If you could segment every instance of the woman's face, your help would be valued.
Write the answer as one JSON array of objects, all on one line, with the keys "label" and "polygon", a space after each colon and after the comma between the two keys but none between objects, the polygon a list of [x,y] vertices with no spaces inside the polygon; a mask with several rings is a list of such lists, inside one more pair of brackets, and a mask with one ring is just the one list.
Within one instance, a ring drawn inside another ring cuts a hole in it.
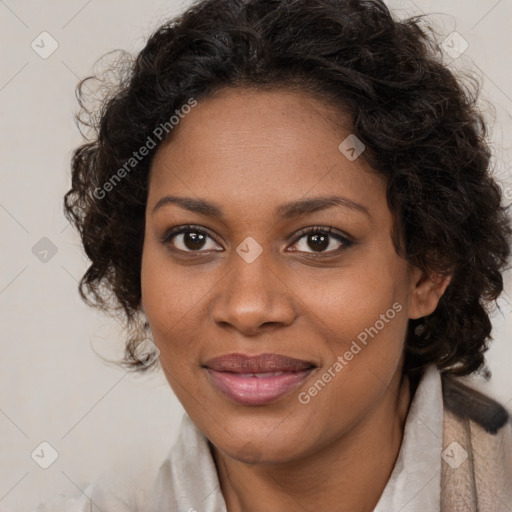
[{"label": "woman's face", "polygon": [[173,130],[171,141],[157,150],[150,175],[142,265],[142,304],[148,318],[166,377],[190,417],[211,442],[224,453],[238,460],[267,462],[290,461],[313,453],[348,435],[377,414],[398,387],[407,322],[435,310],[438,292],[396,253],[391,238],[393,220],[386,201],[384,180],[370,171],[351,138],[339,147],[350,134],[350,129],[337,129],[329,120],[347,121],[339,112],[335,114],[305,93],[230,89],[197,104]]}]

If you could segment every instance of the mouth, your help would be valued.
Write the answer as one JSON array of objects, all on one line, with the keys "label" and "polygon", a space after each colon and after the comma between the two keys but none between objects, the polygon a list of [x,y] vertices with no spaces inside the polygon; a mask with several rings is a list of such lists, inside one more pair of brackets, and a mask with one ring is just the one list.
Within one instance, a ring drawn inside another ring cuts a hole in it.
[{"label": "mouth", "polygon": [[207,361],[204,367],[214,387],[234,402],[245,405],[261,405],[276,401],[299,387],[306,380],[316,367],[312,362],[297,359],[277,354],[263,354],[256,356],[249,356],[241,354],[227,354]]}]

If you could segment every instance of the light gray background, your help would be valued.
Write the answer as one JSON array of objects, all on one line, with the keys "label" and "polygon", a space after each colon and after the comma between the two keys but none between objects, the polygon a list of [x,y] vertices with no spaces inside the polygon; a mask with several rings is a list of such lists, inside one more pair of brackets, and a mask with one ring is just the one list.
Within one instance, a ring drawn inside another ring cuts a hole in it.
[{"label": "light gray background", "polygon": [[[137,466],[142,451],[152,460],[162,460],[176,437],[183,410],[160,373],[136,379],[118,368],[106,365],[93,351],[109,356],[122,346],[122,331],[115,322],[84,306],[77,295],[77,282],[87,265],[76,234],[67,224],[62,213],[62,197],[69,187],[69,162],[72,149],[82,142],[72,119],[77,107],[73,90],[79,78],[90,74],[96,58],[117,47],[137,52],[150,32],[163,20],[184,9],[190,2],[154,0],[142,2],[122,0],[55,0],[51,2],[0,0],[0,17],[2,74],[0,80],[2,183],[0,190],[0,223],[2,238],[0,274],[0,301],[2,344],[0,367],[0,510],[31,510],[38,502],[58,493],[75,494],[113,464],[120,467]],[[469,45],[467,50],[450,64],[456,69],[471,67],[484,82],[482,109],[491,116],[494,104],[496,120],[491,124],[497,167],[508,195],[512,199],[511,145],[512,73],[510,50],[512,46],[512,0],[400,0],[387,2],[400,17],[421,12],[434,13],[441,41],[456,30]],[[487,358],[494,375],[491,382],[482,386],[512,408],[512,361],[510,289],[512,283],[508,274],[501,314],[494,316],[495,340]],[[43,441],[49,442],[60,454],[54,464],[44,471],[31,458],[31,452]],[[46,30],[60,45],[53,54],[44,60],[30,46]],[[57,249],[57,254],[42,263],[31,250],[42,237],[48,237]]]}]

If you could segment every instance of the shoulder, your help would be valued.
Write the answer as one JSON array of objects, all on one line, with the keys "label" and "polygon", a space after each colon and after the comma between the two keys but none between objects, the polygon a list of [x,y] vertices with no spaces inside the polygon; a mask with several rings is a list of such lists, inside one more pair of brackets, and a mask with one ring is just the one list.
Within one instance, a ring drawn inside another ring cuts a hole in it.
[{"label": "shoulder", "polygon": [[76,497],[66,496],[61,494],[53,497],[38,506],[33,512],[90,512],[93,510],[91,501],[87,496],[91,496],[94,491],[94,484],[90,484],[84,489],[83,493]]},{"label": "shoulder", "polygon": [[482,512],[492,512],[509,511],[512,504],[512,426],[509,413],[500,403],[486,395],[466,385],[459,379],[445,375],[442,377],[444,410],[443,431],[442,500],[445,510],[478,510]]},{"label": "shoulder", "polygon": [[136,467],[130,467],[120,462],[112,466],[87,485],[83,486],[71,495],[57,495],[41,504],[32,512],[141,512],[146,510],[146,504],[151,492],[152,487],[162,461],[157,461],[146,458],[141,454],[136,463]]},{"label": "shoulder", "polygon": [[450,375],[442,374],[443,403],[445,407],[459,418],[464,419],[472,420],[487,432],[491,434],[495,434],[507,425],[510,421],[510,414],[500,403],[481,392],[474,389],[465,384],[459,379]]}]

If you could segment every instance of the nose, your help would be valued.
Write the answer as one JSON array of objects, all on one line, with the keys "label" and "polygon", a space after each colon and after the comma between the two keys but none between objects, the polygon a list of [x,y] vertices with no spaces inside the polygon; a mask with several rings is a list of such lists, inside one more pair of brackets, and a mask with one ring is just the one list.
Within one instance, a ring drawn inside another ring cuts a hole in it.
[{"label": "nose", "polygon": [[217,293],[214,297],[210,310],[212,320],[218,325],[224,328],[232,328],[248,336],[254,336],[266,330],[291,325],[296,317],[296,311],[293,294],[287,286],[282,273],[271,268],[267,259],[262,254],[255,261],[248,263],[234,253],[231,269],[216,287]]}]

